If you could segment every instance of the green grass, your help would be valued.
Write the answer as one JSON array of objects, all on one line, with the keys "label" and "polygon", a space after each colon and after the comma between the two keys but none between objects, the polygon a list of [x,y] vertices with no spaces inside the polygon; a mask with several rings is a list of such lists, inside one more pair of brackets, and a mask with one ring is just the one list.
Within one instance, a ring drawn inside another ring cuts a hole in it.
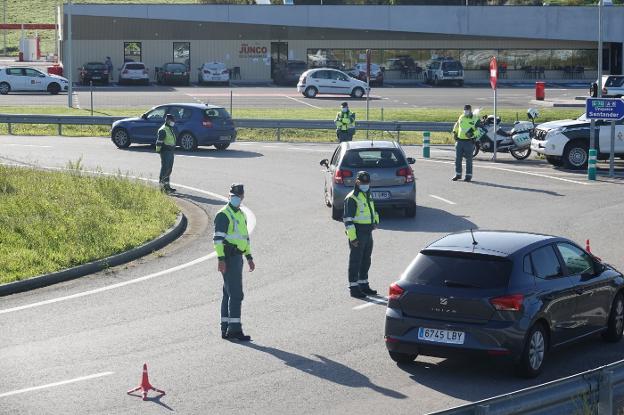
[{"label": "green grass", "polygon": [[52,172],[4,166],[0,166],[0,283],[22,280],[41,274],[60,270],[112,255],[139,245],[159,235],[175,223],[178,209],[174,203],[155,188],[121,176],[94,176],[83,174],[79,161],[67,164],[70,170],[65,172]]},{"label": "green grass", "polygon": [[[336,109],[271,109],[235,108],[232,115],[236,118],[269,119],[334,119]],[[384,109],[383,116],[384,121],[406,121],[455,122],[459,114],[456,109],[391,109]],[[282,129],[280,133],[280,140],[291,142],[334,142],[336,139],[334,130],[316,130]],[[65,107],[21,107],[7,106],[0,108],[0,113],[41,114],[90,115],[90,111],[83,109],[69,109]],[[11,129],[14,135],[57,135],[57,125],[43,125],[17,124]],[[110,135],[109,128],[104,126],[69,126],[63,126],[63,134],[71,136],[99,136],[106,137]],[[273,129],[238,129],[239,139],[253,141],[277,141],[277,131]],[[583,109],[554,108],[552,109],[540,109],[540,122],[569,118],[575,118],[582,114]],[[93,115],[136,116],[149,109],[149,108],[104,109],[96,111]],[[525,116],[523,111],[512,109],[502,109],[498,112],[504,122],[510,122],[518,118],[522,120]],[[422,132],[405,132],[400,135],[401,144],[422,144]],[[450,132],[434,132],[431,136],[431,144],[449,144],[453,142]],[[397,139],[396,133],[371,131],[368,136],[373,139]],[[370,120],[382,120],[381,110],[375,109],[369,113]],[[6,124],[0,124],[0,134],[8,134],[8,129]],[[365,137],[365,131],[359,131],[354,138],[361,139]],[[489,113],[490,109],[484,107],[482,114]],[[364,116],[358,111],[358,120]]]}]

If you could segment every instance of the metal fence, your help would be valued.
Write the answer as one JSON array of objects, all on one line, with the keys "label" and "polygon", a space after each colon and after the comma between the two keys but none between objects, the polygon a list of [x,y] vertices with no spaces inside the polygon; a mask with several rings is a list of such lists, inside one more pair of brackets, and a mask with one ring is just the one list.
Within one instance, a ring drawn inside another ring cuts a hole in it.
[{"label": "metal fence", "polygon": [[554,414],[581,415],[614,415],[623,413],[624,403],[624,360],[618,362],[562,379],[485,400],[430,414],[435,415],[548,415]]}]

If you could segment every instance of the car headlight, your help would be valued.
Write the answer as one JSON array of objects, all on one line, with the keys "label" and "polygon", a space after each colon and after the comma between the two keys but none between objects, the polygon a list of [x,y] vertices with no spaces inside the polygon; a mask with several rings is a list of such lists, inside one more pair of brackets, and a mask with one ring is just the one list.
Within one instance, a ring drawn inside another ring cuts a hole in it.
[{"label": "car headlight", "polygon": [[565,127],[558,127],[560,128],[555,128],[548,131],[545,138],[547,139],[555,135],[563,132],[564,130],[565,132]]}]

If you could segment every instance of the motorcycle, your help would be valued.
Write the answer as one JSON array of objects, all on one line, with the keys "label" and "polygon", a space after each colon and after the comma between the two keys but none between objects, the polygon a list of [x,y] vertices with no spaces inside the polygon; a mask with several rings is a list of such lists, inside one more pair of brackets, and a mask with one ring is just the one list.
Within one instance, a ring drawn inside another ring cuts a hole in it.
[{"label": "motorcycle", "polygon": [[[534,120],[540,115],[536,109],[530,108],[527,112],[528,121],[516,121],[513,128],[508,132],[499,127],[494,135],[494,115],[485,116],[476,123],[477,131],[475,137],[473,157],[477,155],[480,151],[494,153],[494,145],[493,136],[496,140],[496,152],[509,152],[512,156],[518,160],[525,160],[531,153],[531,139],[536,125]],[[500,125],[501,120],[498,116],[495,124]],[[475,114],[477,117],[480,111],[476,109]]]}]

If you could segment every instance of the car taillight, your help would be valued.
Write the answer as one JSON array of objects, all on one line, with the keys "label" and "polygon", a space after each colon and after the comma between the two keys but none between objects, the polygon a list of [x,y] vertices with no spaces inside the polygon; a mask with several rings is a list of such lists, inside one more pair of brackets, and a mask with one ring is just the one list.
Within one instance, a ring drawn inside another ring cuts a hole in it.
[{"label": "car taillight", "polygon": [[407,168],[402,168],[397,170],[396,172],[396,176],[403,176],[405,179],[405,183],[410,183],[414,181],[414,177],[413,170],[409,167],[405,167]]},{"label": "car taillight", "polygon": [[335,173],[334,178],[334,182],[337,184],[343,184],[344,182],[344,178],[352,177],[353,176],[353,172],[349,170],[345,170],[338,169]]},{"label": "car taillight", "polygon": [[208,120],[204,120],[203,122],[202,120],[202,126],[206,128],[211,128],[213,127],[213,123],[212,122]]},{"label": "car taillight", "polygon": [[398,300],[401,295],[406,291],[396,283],[392,283],[389,288],[389,300]]},{"label": "car taillight", "polygon": [[513,295],[503,296],[490,299],[490,303],[493,305],[496,310],[501,311],[520,311],[523,303],[524,297],[522,294],[515,294]]}]

